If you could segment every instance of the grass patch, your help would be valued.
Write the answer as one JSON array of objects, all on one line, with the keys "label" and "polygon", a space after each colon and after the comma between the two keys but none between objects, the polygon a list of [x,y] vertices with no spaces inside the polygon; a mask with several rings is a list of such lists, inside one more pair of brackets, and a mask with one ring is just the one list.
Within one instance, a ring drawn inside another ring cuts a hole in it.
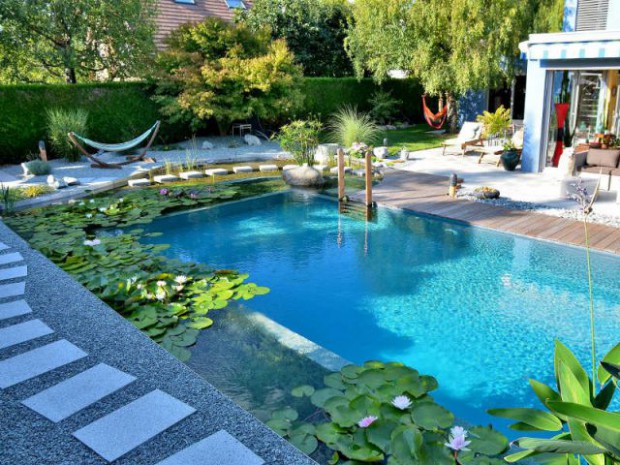
[{"label": "grass patch", "polygon": [[418,125],[410,128],[386,131],[382,131],[379,136],[382,142],[384,138],[388,138],[388,148],[391,155],[397,155],[400,150],[404,148],[409,151],[414,151],[435,148],[441,146],[442,141],[452,137],[448,134],[439,135],[428,133],[432,129],[426,125]]}]

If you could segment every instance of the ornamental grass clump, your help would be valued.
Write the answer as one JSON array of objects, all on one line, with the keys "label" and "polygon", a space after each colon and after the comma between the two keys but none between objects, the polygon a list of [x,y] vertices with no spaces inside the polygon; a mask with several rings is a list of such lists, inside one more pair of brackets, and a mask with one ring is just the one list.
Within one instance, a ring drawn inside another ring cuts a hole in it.
[{"label": "ornamental grass clump", "polygon": [[329,125],[330,133],[333,142],[338,143],[346,148],[352,147],[356,143],[363,143],[369,145],[373,145],[378,138],[379,130],[373,119],[367,114],[358,112],[356,107],[344,106],[332,117]]},{"label": "ornamental grass clump", "polygon": [[314,158],[316,150],[320,142],[319,136],[322,129],[322,125],[319,121],[311,120],[296,120],[282,127],[275,138],[280,144],[282,149],[290,153],[299,165],[307,164],[311,167],[314,163]]},{"label": "ornamental grass clump", "polygon": [[74,132],[86,137],[88,130],[88,111],[81,109],[67,109],[55,108],[47,111],[47,135],[53,150],[58,156],[62,157],[72,162],[81,160],[81,154],[71,143],[68,138],[68,132]]},{"label": "ornamental grass clump", "polygon": [[291,391],[292,397],[305,398],[315,407],[315,411],[300,421],[298,411],[290,407],[274,412],[267,425],[307,454],[328,452],[331,457],[329,464],[344,464],[385,463],[392,465],[427,464],[431,465],[493,465],[502,463],[500,456],[506,452],[509,446],[507,438],[489,427],[473,427],[468,430],[454,425],[455,418],[452,413],[435,402],[430,393],[439,387],[434,377],[422,375],[401,363],[370,361],[361,366],[349,365],[323,378],[324,386],[318,389],[309,385],[298,386]]}]

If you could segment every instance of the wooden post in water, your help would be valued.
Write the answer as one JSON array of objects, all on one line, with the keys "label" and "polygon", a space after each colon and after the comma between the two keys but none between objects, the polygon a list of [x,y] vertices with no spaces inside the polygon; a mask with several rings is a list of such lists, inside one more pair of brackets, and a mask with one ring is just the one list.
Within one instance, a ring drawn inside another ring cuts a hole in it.
[{"label": "wooden post in water", "polygon": [[371,211],[373,203],[372,196],[372,183],[373,175],[372,168],[373,170],[372,161],[372,151],[367,151],[365,155],[365,181],[366,185],[365,196],[365,202],[367,210],[367,219],[370,219],[371,215]]},{"label": "wooden post in water", "polygon": [[345,199],[345,174],[344,153],[344,149],[338,149],[337,154],[338,179],[338,198],[339,204],[342,210],[342,203]]}]

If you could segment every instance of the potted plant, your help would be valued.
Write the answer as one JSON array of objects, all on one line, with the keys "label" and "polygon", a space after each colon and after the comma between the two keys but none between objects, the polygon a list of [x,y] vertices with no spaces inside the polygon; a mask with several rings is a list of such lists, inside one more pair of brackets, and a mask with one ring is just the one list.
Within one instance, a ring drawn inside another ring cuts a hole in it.
[{"label": "potted plant", "polygon": [[518,150],[511,139],[504,144],[503,148],[503,152],[500,157],[501,163],[505,170],[510,171],[514,171],[520,162],[521,155]]},{"label": "potted plant", "polygon": [[485,186],[474,189],[474,196],[481,199],[496,199],[500,197],[500,191],[496,189],[486,186]]}]

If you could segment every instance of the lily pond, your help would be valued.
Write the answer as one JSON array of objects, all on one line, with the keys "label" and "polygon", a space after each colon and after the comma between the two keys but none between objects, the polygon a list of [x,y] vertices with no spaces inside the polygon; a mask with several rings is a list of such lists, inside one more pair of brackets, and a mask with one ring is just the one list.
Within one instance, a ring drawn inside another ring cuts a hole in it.
[{"label": "lily pond", "polygon": [[[161,236],[143,238],[149,244],[172,244],[163,254],[177,259],[248,271],[253,281],[270,288],[270,293],[250,301],[249,306],[295,332],[358,365],[367,360],[398,361],[437,378],[440,387],[432,396],[462,419],[475,424],[493,424],[506,432],[506,423],[485,413],[488,408],[538,406],[527,381],[530,377],[553,385],[553,351],[556,338],[570,348],[585,365],[589,355],[588,296],[585,251],[380,208],[376,221],[367,223],[338,214],[336,202],[316,195],[290,192],[162,217],[145,226],[147,232],[163,232]],[[620,328],[620,283],[617,278],[620,259],[612,255],[593,253],[598,352],[601,357],[616,344]],[[199,341],[193,352],[193,361],[209,356],[210,346]],[[268,374],[257,368],[256,376],[268,378]]]}]

